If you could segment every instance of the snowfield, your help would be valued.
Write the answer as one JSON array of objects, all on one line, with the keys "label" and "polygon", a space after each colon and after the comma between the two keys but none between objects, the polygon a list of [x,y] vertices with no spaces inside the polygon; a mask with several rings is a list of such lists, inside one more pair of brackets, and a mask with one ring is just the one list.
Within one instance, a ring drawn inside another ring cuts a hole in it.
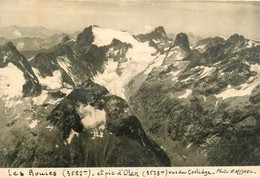
[{"label": "snowfield", "polygon": [[42,90],[42,91],[41,95],[37,96],[38,97],[34,97],[31,99],[35,102],[33,103],[37,105],[42,105],[47,98],[48,96],[48,92],[46,90]]},{"label": "snowfield", "polygon": [[58,70],[57,70],[53,72],[53,76],[49,76],[45,77],[46,78],[40,76],[40,72],[35,68],[32,68],[35,74],[39,80],[40,84],[47,87],[47,89],[58,89],[62,87],[61,76],[61,72]]},{"label": "snowfield", "polygon": [[82,104],[81,103],[78,109],[78,112],[81,118],[84,118],[81,121],[84,127],[88,129],[91,128],[95,128],[98,124],[107,122],[106,121],[106,114],[104,110],[95,109],[95,108],[89,105],[86,106]]},{"label": "snowfield", "polygon": [[125,42],[131,44],[133,48],[129,48],[126,54],[126,58],[129,59],[127,62],[121,63],[120,67],[123,71],[120,77],[116,72],[117,66],[117,62],[115,62],[111,59],[108,61],[105,67],[105,71],[102,74],[100,73],[94,77],[94,81],[99,84],[105,86],[109,91],[111,93],[120,97],[124,99],[126,98],[124,92],[124,87],[134,76],[143,71],[147,68],[147,66],[157,57],[150,55],[156,52],[155,48],[150,47],[148,43],[142,43],[133,38],[133,36],[127,32],[116,31],[109,29],[102,29],[94,26],[93,30],[93,34],[95,37],[93,44],[100,46],[109,45],[112,41],[115,38],[121,41],[121,42]]},{"label": "snowfield", "polygon": [[182,95],[178,97],[179,99],[186,98],[192,93],[192,90],[188,89],[186,89],[185,94]]},{"label": "snowfield", "polygon": [[[222,98],[224,100],[231,97],[242,96],[250,95],[253,89],[259,85],[260,83],[260,65],[258,64],[254,64],[256,65],[250,65],[250,70],[256,72],[257,72],[257,78],[254,79],[252,83],[247,83],[240,85],[241,89],[237,90],[238,89],[233,88],[229,85],[226,90],[216,95],[214,95],[218,98]],[[248,63],[245,64],[249,65]]]},{"label": "snowfield", "polygon": [[4,96],[9,98],[20,97],[24,94],[22,92],[23,88],[23,84],[24,85],[26,81],[23,75],[23,72],[14,65],[12,63],[8,63],[8,65],[4,68],[0,68],[0,82],[1,80],[0,87],[1,91],[0,93],[0,97],[2,97]]}]

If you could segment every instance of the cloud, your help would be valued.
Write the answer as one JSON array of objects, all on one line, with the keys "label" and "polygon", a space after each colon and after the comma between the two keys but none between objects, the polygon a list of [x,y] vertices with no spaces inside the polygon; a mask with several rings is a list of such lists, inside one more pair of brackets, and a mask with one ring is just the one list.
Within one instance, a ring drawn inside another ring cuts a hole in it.
[{"label": "cloud", "polygon": [[96,24],[104,28],[111,28],[121,30],[128,30],[132,33],[140,31],[145,32],[151,30],[157,26],[161,25],[165,27],[167,33],[190,32],[202,36],[212,36],[216,35],[227,36],[233,33],[239,33],[244,35],[249,38],[260,39],[260,35],[257,31],[260,25],[260,3],[254,2],[183,2],[161,1],[147,1],[143,0],[131,1],[125,1],[115,0],[111,1],[107,0],[81,0],[29,0],[2,0],[0,3],[0,26],[16,25],[23,26],[37,26],[41,25],[45,27],[67,32],[74,31],[80,31],[88,25]]}]

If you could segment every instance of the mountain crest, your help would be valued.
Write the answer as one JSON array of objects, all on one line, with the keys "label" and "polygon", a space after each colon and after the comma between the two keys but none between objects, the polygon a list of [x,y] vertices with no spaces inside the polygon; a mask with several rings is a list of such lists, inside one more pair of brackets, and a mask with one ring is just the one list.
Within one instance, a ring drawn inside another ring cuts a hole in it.
[{"label": "mountain crest", "polygon": [[164,36],[166,36],[166,33],[164,27],[160,26],[156,27],[152,32],[153,33]]},{"label": "mountain crest", "polygon": [[71,39],[67,36],[66,36],[62,39],[62,43],[64,43],[70,40]]},{"label": "mountain crest", "polygon": [[188,52],[190,52],[190,49],[188,37],[185,33],[179,33],[176,37],[175,41],[174,42],[174,46],[179,46]]},{"label": "mountain crest", "polygon": [[18,51],[12,42],[8,41],[10,42],[5,43],[5,46],[4,44],[3,48],[8,51],[15,52],[17,53]]},{"label": "mountain crest", "polygon": [[24,75],[19,79],[25,80],[25,83],[18,86],[15,82],[11,83],[8,84],[4,90],[10,90],[10,87],[17,86],[17,89],[14,89],[15,91],[22,88],[22,92],[23,96],[35,96],[40,94],[41,92],[41,86],[39,83],[38,79],[35,75],[29,63],[25,57],[21,54],[19,52],[16,48],[11,42],[7,42],[5,45],[0,47],[0,69],[2,69],[12,73],[12,75],[10,76],[5,76],[7,81],[8,80],[12,80],[9,78],[15,75],[18,77],[20,73]]},{"label": "mountain crest", "polygon": [[94,40],[93,30],[92,32],[94,26],[90,26],[86,28],[82,31],[84,32],[79,33],[77,37],[76,42],[80,44],[81,45],[90,45]]},{"label": "mountain crest", "polygon": [[231,36],[227,39],[227,42],[234,43],[235,43],[235,44],[244,42],[245,40],[244,36],[237,34],[235,34]]}]

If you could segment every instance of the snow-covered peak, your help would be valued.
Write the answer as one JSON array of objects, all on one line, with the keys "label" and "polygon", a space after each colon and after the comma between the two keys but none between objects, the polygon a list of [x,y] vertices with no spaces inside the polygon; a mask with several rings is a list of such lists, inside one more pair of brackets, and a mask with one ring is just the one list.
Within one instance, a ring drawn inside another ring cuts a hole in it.
[{"label": "snow-covered peak", "polygon": [[134,38],[130,33],[126,32],[118,31],[111,29],[104,29],[97,27],[93,27],[92,31],[95,38],[93,44],[97,45],[98,46],[105,46],[111,44],[111,43],[113,39],[117,39],[121,41],[122,42],[129,43],[133,45],[137,45],[139,44],[135,38],[134,40]]},{"label": "snow-covered peak", "polygon": [[[110,45],[113,39],[117,39],[125,43],[131,44],[132,48],[129,48],[125,56],[128,60],[121,63],[113,61],[113,59],[107,59],[110,60],[106,63],[104,72],[99,74],[94,77],[94,81],[101,85],[105,86],[112,94],[125,98],[124,89],[125,85],[136,75],[146,69],[147,67],[155,58],[152,54],[156,52],[155,48],[149,46],[148,42],[142,43],[136,40],[132,35],[127,32],[117,31],[109,29],[102,29],[94,26],[93,30],[93,34],[95,38],[93,44],[100,46],[105,46]],[[121,76],[116,72],[119,67],[121,71]]]}]

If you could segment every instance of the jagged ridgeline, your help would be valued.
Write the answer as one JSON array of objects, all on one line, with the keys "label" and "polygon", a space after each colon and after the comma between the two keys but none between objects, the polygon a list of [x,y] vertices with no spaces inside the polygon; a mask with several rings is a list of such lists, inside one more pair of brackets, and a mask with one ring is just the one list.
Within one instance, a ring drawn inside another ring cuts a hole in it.
[{"label": "jagged ridgeline", "polygon": [[128,32],[109,29],[103,29],[97,26],[91,26],[84,29],[75,40],[65,35],[61,42],[47,49],[32,53],[36,53],[33,57],[27,60],[17,49],[13,44],[9,42],[0,47],[1,111],[0,119],[1,123],[0,136],[0,161],[1,167],[31,167],[126,166],[171,166],[260,165],[260,129],[259,125],[260,111],[260,43],[236,34],[227,39],[217,37],[202,39],[192,46],[189,43],[189,37],[183,33],[177,34],[175,39],[168,37],[163,27],[157,27],[152,32],[133,36]]}]

